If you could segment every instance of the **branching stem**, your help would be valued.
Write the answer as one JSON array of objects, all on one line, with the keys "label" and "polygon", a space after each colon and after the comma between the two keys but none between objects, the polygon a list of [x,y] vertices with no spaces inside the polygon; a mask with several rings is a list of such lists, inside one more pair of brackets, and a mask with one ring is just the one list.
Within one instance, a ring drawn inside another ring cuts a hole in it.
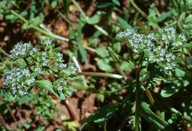
[{"label": "branching stem", "polygon": [[135,114],[135,131],[140,131],[139,126],[140,112],[140,102],[141,104],[140,95],[140,81],[139,76],[140,78],[140,68],[138,65],[136,68],[136,92],[135,99],[136,103]]},{"label": "branching stem", "polygon": [[0,1],[0,5],[3,9],[8,10],[10,10],[11,13],[16,16],[25,23],[29,24],[30,27],[44,34],[53,38],[65,41],[70,41],[68,39],[58,35],[51,33],[53,32],[48,32],[42,29],[31,23],[26,19],[19,14],[13,10],[8,8],[9,7],[4,6]]}]

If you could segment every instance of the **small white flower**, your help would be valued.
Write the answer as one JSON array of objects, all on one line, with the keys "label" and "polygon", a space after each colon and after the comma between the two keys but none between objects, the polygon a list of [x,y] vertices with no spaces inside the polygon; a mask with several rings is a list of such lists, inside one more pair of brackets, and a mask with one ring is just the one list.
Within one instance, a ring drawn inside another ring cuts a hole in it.
[{"label": "small white flower", "polygon": [[10,52],[11,54],[11,58],[14,59],[18,57],[22,57],[28,54],[28,51],[32,48],[32,44],[29,42],[30,43],[25,43],[23,44],[19,43],[16,45],[15,46]]},{"label": "small white flower", "polygon": [[63,90],[62,86],[59,85],[57,89],[59,90],[57,91],[62,91]]},{"label": "small white flower", "polygon": [[172,63],[172,66],[175,67],[176,65],[176,63]]},{"label": "small white flower", "polygon": [[47,60],[46,62],[45,60],[42,64],[43,66],[47,66],[48,64]]},{"label": "small white flower", "polygon": [[170,62],[170,59],[169,58],[165,59],[168,61],[166,62]]},{"label": "small white flower", "polygon": [[164,58],[162,57],[160,57],[160,61],[164,61]]},{"label": "small white flower", "polygon": [[43,57],[46,57],[47,55],[46,51],[45,53],[44,51],[42,54]]},{"label": "small white flower", "polygon": [[29,85],[30,85],[36,80],[33,78],[28,80],[25,82]]},{"label": "small white flower", "polygon": [[63,63],[59,64],[59,67],[62,68],[66,68],[67,66],[67,64],[64,64]]},{"label": "small white flower", "polygon": [[46,40],[44,41],[45,45],[48,45],[52,43],[52,40]]},{"label": "small white flower", "polygon": [[181,34],[177,37],[181,38],[181,39],[184,43],[186,40],[186,39],[185,35]]}]

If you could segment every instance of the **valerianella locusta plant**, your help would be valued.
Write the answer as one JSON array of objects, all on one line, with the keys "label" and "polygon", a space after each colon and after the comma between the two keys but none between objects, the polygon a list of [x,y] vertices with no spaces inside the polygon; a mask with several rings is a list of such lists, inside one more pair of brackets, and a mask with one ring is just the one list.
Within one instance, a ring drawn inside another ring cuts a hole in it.
[{"label": "valerianella locusta plant", "polygon": [[144,62],[150,64],[150,63],[154,63],[156,64],[156,68],[158,68],[166,74],[171,75],[171,71],[173,71],[177,65],[177,59],[180,55],[180,51],[178,51],[181,46],[186,42],[186,37],[182,34],[177,34],[175,29],[172,27],[171,27],[161,30],[160,30],[156,33],[152,33],[147,35],[143,34],[136,33],[134,30],[127,29],[127,30],[118,34],[117,34],[116,38],[121,41],[127,41],[127,46],[131,48],[134,52],[138,54],[140,53],[144,53]]},{"label": "valerianella locusta plant", "polygon": [[[30,93],[34,86],[35,87],[45,88],[52,92],[55,95],[61,99],[63,99],[72,94],[72,93],[76,91],[76,89],[72,87],[72,85],[70,81],[75,75],[77,70],[76,67],[71,64],[67,65],[68,64],[64,63],[63,56],[58,48],[55,48],[55,47],[54,43],[50,40],[46,40],[42,43],[42,47],[41,45],[36,45],[35,47],[30,43],[19,43],[10,51],[11,55],[11,62],[16,63],[14,67],[11,70],[5,71],[4,75],[5,77],[4,86],[7,91],[15,97],[19,98]],[[45,76],[49,76],[49,79],[45,78]]]}]

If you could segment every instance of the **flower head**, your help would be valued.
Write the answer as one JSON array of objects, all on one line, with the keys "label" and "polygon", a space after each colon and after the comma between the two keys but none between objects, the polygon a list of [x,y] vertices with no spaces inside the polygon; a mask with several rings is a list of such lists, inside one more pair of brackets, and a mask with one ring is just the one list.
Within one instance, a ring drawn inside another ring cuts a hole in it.
[{"label": "flower head", "polygon": [[32,47],[32,45],[29,41],[29,43],[25,43],[23,44],[19,43],[16,45],[15,46],[10,52],[11,53],[11,57],[12,59],[21,58],[25,57],[27,54],[28,56],[28,54]]},{"label": "flower head", "polygon": [[5,86],[10,88],[12,94],[15,95],[22,96],[27,94],[30,87],[34,84],[35,80],[35,78],[30,74],[29,70],[25,69],[17,68],[15,68],[7,72],[5,72],[5,79],[4,84]]},{"label": "flower head", "polygon": [[179,52],[175,51],[174,50],[183,45],[183,44],[186,40],[185,36],[182,34],[178,35],[176,32],[175,28],[171,27],[169,27],[157,32],[157,38],[155,34],[156,33],[147,34],[149,35],[139,34],[137,33],[133,30],[127,29],[126,31],[118,33],[116,37],[118,40],[123,41],[128,41],[128,45],[132,50],[133,51],[139,54],[139,53],[143,52],[147,63],[157,63],[160,68],[165,71],[165,74],[167,71],[171,71],[177,66],[176,59],[179,55]]}]

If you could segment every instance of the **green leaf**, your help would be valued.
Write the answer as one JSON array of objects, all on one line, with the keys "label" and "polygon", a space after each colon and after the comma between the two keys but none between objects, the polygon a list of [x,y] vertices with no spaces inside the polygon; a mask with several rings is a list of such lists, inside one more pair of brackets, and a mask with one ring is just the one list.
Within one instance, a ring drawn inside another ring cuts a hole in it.
[{"label": "green leaf", "polygon": [[191,49],[192,45],[192,42],[188,43],[181,46],[187,48],[190,47]]},{"label": "green leaf", "polygon": [[87,59],[87,53],[84,48],[81,42],[79,41],[81,40],[77,41],[78,49],[82,58],[82,62],[85,62]]},{"label": "green leaf", "polygon": [[83,23],[82,18],[81,19],[82,15],[79,20],[79,26],[77,32],[78,30],[76,38],[78,49],[79,52],[82,58],[81,60],[82,62],[86,62],[87,60],[87,53],[84,48],[82,43],[81,42],[81,36]]},{"label": "green leaf", "polygon": [[114,52],[112,48],[110,47],[108,47],[108,49],[110,53],[110,55],[114,56],[116,60],[119,60],[120,58],[120,56]]},{"label": "green leaf", "polygon": [[140,113],[141,115],[148,123],[156,128],[160,129],[161,130],[167,130],[172,131],[172,129],[167,122],[161,119],[155,114],[153,113],[151,109],[150,109],[148,104],[145,102],[141,102],[141,108],[140,112],[141,111]]},{"label": "green leaf", "polygon": [[112,2],[118,6],[120,6],[120,2],[117,0],[112,0]]},{"label": "green leaf", "polygon": [[29,94],[25,96],[20,98],[18,102],[19,105],[21,105],[25,103],[30,102],[34,97],[34,95],[33,94]]},{"label": "green leaf", "polygon": [[115,58],[115,59],[121,61],[119,60],[124,61],[128,61],[123,57],[114,52],[112,48],[110,47],[108,47],[109,53],[113,55]]},{"label": "green leaf", "polygon": [[82,130],[88,123],[92,122],[96,123],[100,123],[100,124],[105,122],[110,119],[114,116],[119,107],[119,105],[115,104],[108,104],[110,105],[106,105],[97,110],[98,111],[93,112],[91,116],[90,116],[86,119],[85,120],[82,125],[82,129],[81,127]]},{"label": "green leaf", "polygon": [[121,43],[119,42],[117,42],[112,45],[114,52],[119,53],[120,53],[121,49]]},{"label": "green leaf", "polygon": [[57,6],[57,0],[55,0],[51,2],[51,7],[54,8]]},{"label": "green leaf", "polygon": [[157,18],[157,22],[160,22],[164,20],[172,15],[173,10],[170,10],[170,11],[163,14]]},{"label": "green leaf", "polygon": [[109,8],[114,6],[114,4],[110,2],[102,2],[98,3],[98,6],[96,7],[101,8]]},{"label": "green leaf", "polygon": [[19,14],[23,17],[26,17],[28,13],[27,11],[24,11]]},{"label": "green leaf", "polygon": [[128,24],[128,22],[121,18],[122,17],[117,16],[117,19],[120,25],[123,29],[128,29],[126,28],[131,29],[132,29],[132,26]]},{"label": "green leaf", "polygon": [[61,100],[64,100],[66,98],[64,94],[62,93],[58,94],[58,93],[54,91],[53,86],[51,82],[47,80],[38,80],[38,82],[37,80],[35,84],[39,87],[41,88],[45,88],[55,95],[55,96]]},{"label": "green leaf", "polygon": [[135,67],[134,63],[130,61],[130,62],[123,61],[120,66],[121,69],[125,71],[132,71]]},{"label": "green leaf", "polygon": [[112,72],[113,70],[112,66],[109,65],[109,61],[110,63],[109,59],[101,59],[97,58],[94,60],[96,60],[98,65],[101,70],[108,72]]},{"label": "green leaf", "polygon": [[185,72],[182,70],[178,68],[176,68],[175,71],[175,75],[180,78],[185,76]]},{"label": "green leaf", "polygon": [[33,19],[33,24],[36,25],[40,25],[44,20],[44,16],[41,12],[40,15],[34,18]]},{"label": "green leaf", "polygon": [[100,13],[99,13],[95,14],[95,15],[91,17],[87,17],[85,18],[87,23],[91,25],[92,25],[96,24],[100,21],[101,17]]},{"label": "green leaf", "polygon": [[162,89],[160,94],[161,94],[162,97],[166,98],[171,96],[179,91],[179,88],[174,87],[176,86],[173,86],[169,87]]},{"label": "green leaf", "polygon": [[104,46],[100,46],[100,47],[96,49],[96,51],[97,55],[98,55],[103,58],[110,56],[109,55],[108,51]]}]

